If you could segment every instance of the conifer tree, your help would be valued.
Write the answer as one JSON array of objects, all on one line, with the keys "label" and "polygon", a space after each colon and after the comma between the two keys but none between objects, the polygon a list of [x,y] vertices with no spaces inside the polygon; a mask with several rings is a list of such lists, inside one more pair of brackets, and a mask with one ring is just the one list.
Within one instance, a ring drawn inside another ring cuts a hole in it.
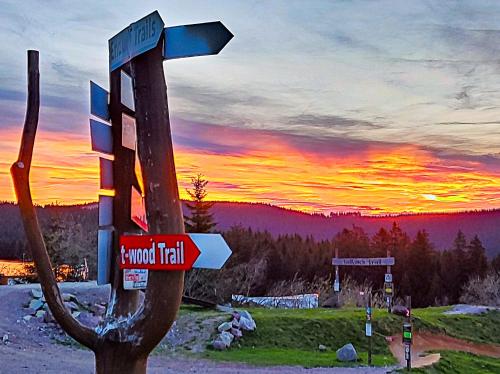
[{"label": "conifer tree", "polygon": [[190,214],[189,216],[184,216],[186,231],[193,233],[209,233],[216,225],[213,218],[213,214],[209,211],[213,206],[214,202],[207,202],[205,199],[208,194],[206,188],[208,181],[203,178],[202,174],[198,174],[197,176],[190,179],[193,187],[191,190],[187,189],[187,191],[192,200],[186,204]]}]

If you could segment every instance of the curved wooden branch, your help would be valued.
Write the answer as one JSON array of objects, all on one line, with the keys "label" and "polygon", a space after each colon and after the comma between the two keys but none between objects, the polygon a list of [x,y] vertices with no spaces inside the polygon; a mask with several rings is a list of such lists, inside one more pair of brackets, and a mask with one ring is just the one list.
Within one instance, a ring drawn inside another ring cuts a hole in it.
[{"label": "curved wooden branch", "polygon": [[40,101],[39,88],[39,51],[28,50],[28,95],[26,115],[18,159],[11,167],[11,173],[26,235],[33,257],[44,296],[54,317],[61,326],[72,338],[91,349],[95,348],[98,337],[94,331],[80,324],[70,313],[66,308],[62,299],[43,238],[32,199],[29,183],[29,175],[38,121]]}]

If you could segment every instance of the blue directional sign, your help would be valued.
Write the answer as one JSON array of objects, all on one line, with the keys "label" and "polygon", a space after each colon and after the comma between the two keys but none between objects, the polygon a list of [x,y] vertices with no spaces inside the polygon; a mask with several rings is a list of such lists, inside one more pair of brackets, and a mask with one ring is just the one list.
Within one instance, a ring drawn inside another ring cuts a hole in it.
[{"label": "blue directional sign", "polygon": [[108,106],[109,99],[109,94],[106,90],[90,80],[90,102],[91,114],[100,118],[106,121],[109,121],[110,117]]},{"label": "blue directional sign", "polygon": [[100,166],[100,188],[103,189],[113,189],[114,187],[113,174],[113,161],[101,157],[99,158]]},{"label": "blue directional sign", "polygon": [[111,126],[96,120],[90,119],[91,135],[91,142],[93,151],[105,153],[109,154],[113,154],[113,148],[112,133]]},{"label": "blue directional sign", "polygon": [[158,12],[156,11],[133,23],[109,40],[109,59],[110,71],[115,70],[133,58],[153,48],[157,45],[164,28],[164,24]]},{"label": "blue directional sign", "polygon": [[113,197],[104,195],[99,195],[98,210],[98,224],[100,227],[107,226],[111,226],[113,223]]},{"label": "blue directional sign", "polygon": [[99,229],[98,232],[98,241],[97,276],[97,284],[102,285],[110,283],[111,260],[112,254],[112,245],[113,239],[112,230],[108,229],[104,230]]},{"label": "blue directional sign", "polygon": [[164,59],[174,59],[188,57],[210,55],[218,54],[232,38],[233,34],[219,21],[213,22],[178,26],[165,28],[165,38]]}]

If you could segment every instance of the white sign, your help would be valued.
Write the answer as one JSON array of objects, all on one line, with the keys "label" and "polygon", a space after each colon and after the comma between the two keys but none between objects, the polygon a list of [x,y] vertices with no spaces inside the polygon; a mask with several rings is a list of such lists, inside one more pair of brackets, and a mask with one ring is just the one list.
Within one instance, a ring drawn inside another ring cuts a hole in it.
[{"label": "white sign", "polygon": [[332,264],[339,266],[383,266],[394,265],[395,263],[394,257],[383,257],[379,258],[333,258]]},{"label": "white sign", "polygon": [[201,252],[199,256],[193,265],[193,268],[216,269],[221,269],[224,264],[231,255],[232,252],[228,245],[220,234],[189,234],[190,237]]},{"label": "white sign", "polygon": [[115,70],[135,57],[153,48],[157,45],[164,28],[164,24],[158,12],[155,11],[126,28],[109,40],[109,59],[110,71]]},{"label": "white sign", "polygon": [[334,283],[334,290],[335,292],[339,292],[340,290],[340,284],[338,280],[335,280]]},{"label": "white sign", "polygon": [[386,273],[385,276],[385,282],[388,283],[392,283],[392,274],[390,273]]},{"label": "white sign", "polygon": [[148,269],[123,269],[123,281],[124,289],[129,290],[134,290],[145,289],[147,288],[148,274]]},{"label": "white sign", "polygon": [[371,337],[372,335],[372,327],[371,323],[366,323],[365,326],[365,334],[367,337]]}]

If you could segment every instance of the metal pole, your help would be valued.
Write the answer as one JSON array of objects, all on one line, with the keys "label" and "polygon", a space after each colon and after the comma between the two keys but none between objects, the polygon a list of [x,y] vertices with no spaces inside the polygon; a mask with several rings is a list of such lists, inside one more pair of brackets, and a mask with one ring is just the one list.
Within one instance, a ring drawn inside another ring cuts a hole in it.
[{"label": "metal pole", "polygon": [[372,362],[372,327],[371,323],[372,315],[372,295],[371,290],[368,295],[367,312],[366,316],[367,318],[367,322],[366,331],[368,338],[368,365],[371,366]]}]

